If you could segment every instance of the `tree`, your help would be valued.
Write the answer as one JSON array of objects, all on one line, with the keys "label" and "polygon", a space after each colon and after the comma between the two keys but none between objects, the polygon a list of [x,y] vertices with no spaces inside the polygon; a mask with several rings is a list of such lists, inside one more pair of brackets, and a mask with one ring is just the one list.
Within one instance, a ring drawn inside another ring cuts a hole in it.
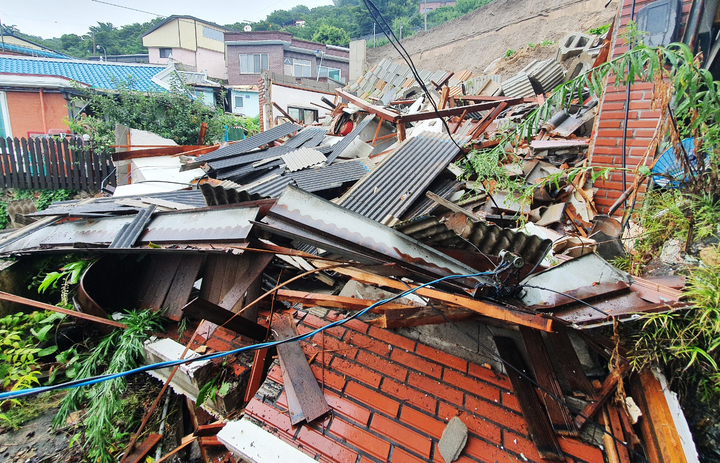
[{"label": "tree", "polygon": [[312,38],[312,41],[327,44],[342,46],[347,46],[350,41],[350,37],[345,30],[337,27],[325,24],[322,24]]}]

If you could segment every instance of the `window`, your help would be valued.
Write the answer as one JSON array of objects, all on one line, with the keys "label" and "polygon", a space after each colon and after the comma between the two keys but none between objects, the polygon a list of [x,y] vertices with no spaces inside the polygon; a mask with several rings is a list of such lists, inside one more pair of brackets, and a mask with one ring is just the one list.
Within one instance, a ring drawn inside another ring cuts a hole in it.
[{"label": "window", "polygon": [[240,108],[243,107],[243,96],[241,95],[236,95],[234,98],[234,105],[236,108]]},{"label": "window", "polygon": [[337,68],[328,67],[324,66],[318,66],[318,77],[328,77],[337,81],[341,81],[341,70]]},{"label": "window", "polygon": [[309,60],[305,60],[289,58],[284,58],[284,71],[285,75],[297,77],[311,77],[311,63]]},{"label": "window", "polygon": [[0,92],[0,138],[12,137],[11,129],[5,92]]},{"label": "window", "polygon": [[159,48],[160,58],[168,58],[170,57],[172,53],[172,49],[170,48]]},{"label": "window", "polygon": [[224,36],[223,32],[204,26],[203,27],[203,36],[206,38],[217,41],[224,42]]},{"label": "window", "polygon": [[305,124],[312,124],[317,120],[318,116],[318,111],[316,110],[294,107],[288,107],[288,114],[297,122]]},{"label": "window", "polygon": [[269,70],[268,60],[268,54],[240,54],[240,74],[259,74],[263,70]]}]

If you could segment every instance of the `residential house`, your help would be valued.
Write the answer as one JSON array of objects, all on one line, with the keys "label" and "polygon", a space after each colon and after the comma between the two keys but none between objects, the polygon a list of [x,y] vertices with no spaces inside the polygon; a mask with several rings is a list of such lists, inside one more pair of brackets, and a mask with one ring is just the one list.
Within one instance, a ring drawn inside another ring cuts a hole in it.
[{"label": "residential house", "polygon": [[174,15],[168,17],[149,32],[142,37],[143,45],[148,48],[149,60],[151,64],[167,65],[172,60],[179,69],[188,71],[207,72],[208,76],[218,79],[228,79],[225,55],[225,34],[231,30],[218,25],[192,16]]},{"label": "residential house", "polygon": [[289,32],[277,31],[252,31],[250,32],[229,32],[225,34],[225,42],[227,50],[227,77],[230,85],[257,85],[262,70],[297,78],[307,78],[319,80],[329,79],[341,82],[347,81],[349,70],[349,48],[317,43],[293,38]]},{"label": "residential house", "polygon": [[186,83],[195,86],[195,94],[205,101],[215,102],[205,94],[214,92],[219,85],[207,80],[204,74],[181,72],[160,65],[114,63],[77,60],[0,55],[0,137],[29,137],[54,133],[68,133],[68,128],[64,121],[69,115],[70,102],[77,86],[93,88],[99,90],[117,90],[119,83],[131,80],[135,89],[147,92],[160,92],[169,90],[176,75]]},{"label": "residential house", "polygon": [[422,14],[429,12],[442,7],[450,6],[454,6],[457,2],[455,0],[451,0],[445,1],[441,0],[439,1],[427,1],[419,3],[419,13]]},{"label": "residential house", "polygon": [[28,56],[52,58],[65,59],[70,59],[71,57],[57,52],[44,46],[23,38],[10,34],[0,32],[0,55],[11,55]]}]

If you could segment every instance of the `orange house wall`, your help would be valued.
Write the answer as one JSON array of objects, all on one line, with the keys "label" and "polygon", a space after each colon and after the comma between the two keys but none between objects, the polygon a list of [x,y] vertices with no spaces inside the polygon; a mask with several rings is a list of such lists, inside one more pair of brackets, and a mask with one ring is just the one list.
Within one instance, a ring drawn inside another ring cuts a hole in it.
[{"label": "orange house wall", "polygon": [[[6,98],[13,137],[28,137],[28,132],[37,133],[45,133],[42,114],[40,95],[39,91],[30,91],[26,92],[6,92]],[[62,121],[68,114],[66,106],[68,102],[58,93],[43,92],[45,111],[45,118],[47,129],[60,129],[67,130],[67,125]]]}]

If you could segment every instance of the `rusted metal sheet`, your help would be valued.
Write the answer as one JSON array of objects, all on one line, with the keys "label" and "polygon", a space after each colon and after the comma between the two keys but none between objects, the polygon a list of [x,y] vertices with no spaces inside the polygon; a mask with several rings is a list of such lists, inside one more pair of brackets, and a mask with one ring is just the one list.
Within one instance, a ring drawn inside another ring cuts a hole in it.
[{"label": "rusted metal sheet", "polygon": [[[331,249],[343,255],[362,258],[366,262],[383,263],[394,262],[401,266],[428,276],[440,276],[470,274],[477,273],[474,269],[431,248],[401,233],[358,214],[289,185],[264,219],[265,223],[271,226],[275,232],[305,241],[326,249]],[[473,287],[479,282],[490,282],[482,277],[463,282]]]},{"label": "rusted metal sheet", "polygon": [[[226,242],[241,242],[247,239],[252,227],[250,221],[255,219],[259,211],[258,207],[227,206],[223,208],[201,209],[173,212],[159,213],[154,216],[138,239],[137,244],[159,243]],[[0,251],[5,253],[31,250],[76,247],[80,244],[102,248],[110,245],[125,227],[129,227],[134,220],[134,216],[121,216],[74,220],[66,220],[39,229],[1,248]]]}]

